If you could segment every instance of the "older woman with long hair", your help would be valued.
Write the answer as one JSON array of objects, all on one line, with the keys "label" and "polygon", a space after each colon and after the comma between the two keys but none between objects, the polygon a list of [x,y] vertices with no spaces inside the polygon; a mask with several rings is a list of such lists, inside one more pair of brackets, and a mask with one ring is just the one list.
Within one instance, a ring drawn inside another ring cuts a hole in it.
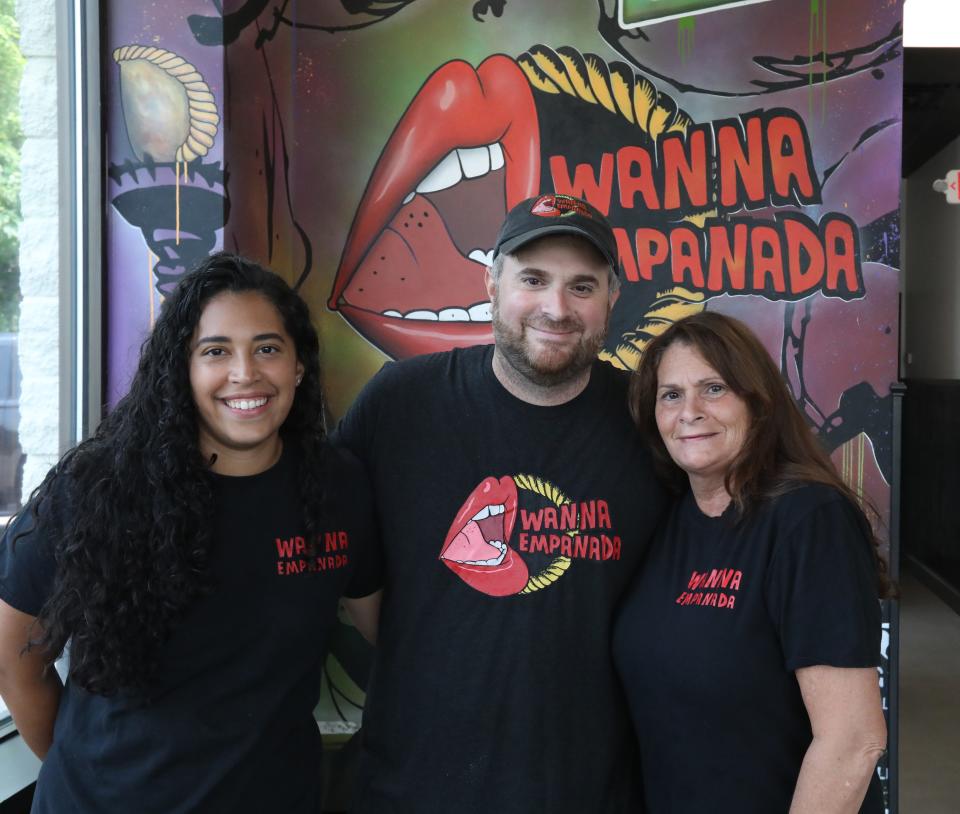
[{"label": "older woman with long hair", "polygon": [[[359,461],[330,447],[325,438],[318,339],[305,303],[280,277],[243,258],[217,253],[184,278],[167,301],[142,352],[129,392],[101,423],[95,435],[67,453],[48,475],[0,543],[0,688],[24,739],[43,761],[33,804],[35,814],[125,812],[199,814],[270,811],[309,814],[321,812],[320,737],[312,712],[319,696],[325,647],[342,592],[358,598],[372,593],[374,579],[356,566],[371,529],[370,502]],[[51,662],[69,650],[68,678],[64,687]]]},{"label": "older woman with long hair", "polygon": [[704,312],[677,322],[648,344],[631,392],[633,414],[676,498],[618,615],[613,647],[639,740],[648,814],[726,812],[741,814],[848,814],[884,811],[874,768],[885,747],[886,731],[878,685],[881,625],[879,599],[890,590],[876,540],[856,494],[838,476],[764,347],[743,323],[718,313]]}]

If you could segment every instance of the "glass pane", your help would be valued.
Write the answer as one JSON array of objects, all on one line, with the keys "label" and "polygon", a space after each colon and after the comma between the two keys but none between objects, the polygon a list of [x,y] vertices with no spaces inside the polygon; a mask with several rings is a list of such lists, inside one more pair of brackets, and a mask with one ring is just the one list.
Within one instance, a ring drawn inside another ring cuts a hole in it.
[{"label": "glass pane", "polygon": [[20,149],[23,141],[19,113],[19,92],[24,61],[19,48],[19,30],[15,15],[15,0],[0,0],[0,518],[10,515],[19,507],[23,458],[18,436],[20,381],[17,346],[20,297],[19,287],[18,232],[20,221]]}]

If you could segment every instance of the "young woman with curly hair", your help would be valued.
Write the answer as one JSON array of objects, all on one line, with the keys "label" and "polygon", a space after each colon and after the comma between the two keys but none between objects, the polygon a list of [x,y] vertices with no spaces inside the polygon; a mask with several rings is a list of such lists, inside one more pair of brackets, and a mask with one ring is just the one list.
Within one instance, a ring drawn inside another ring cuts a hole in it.
[{"label": "young woman with curly hair", "polygon": [[[280,277],[242,258],[221,253],[184,277],[145,343],[129,393],[101,423],[95,435],[67,453],[47,476],[0,542],[0,689],[27,744],[43,759],[33,812],[321,812],[320,737],[312,712],[319,695],[323,656],[341,593],[360,598],[373,592],[377,578],[362,552],[372,537],[370,506],[360,464],[326,444],[318,340],[306,305]],[[51,663],[66,650],[70,658],[65,687]]]}]

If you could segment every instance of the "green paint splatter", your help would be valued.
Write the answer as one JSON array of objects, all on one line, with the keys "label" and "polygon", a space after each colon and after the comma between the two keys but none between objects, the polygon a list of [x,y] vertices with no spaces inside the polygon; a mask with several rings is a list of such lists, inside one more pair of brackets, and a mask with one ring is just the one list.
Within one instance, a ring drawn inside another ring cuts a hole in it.
[{"label": "green paint splatter", "polygon": [[810,16],[808,46],[809,74],[808,91],[808,114],[812,121],[813,113],[813,105],[815,72],[813,68],[815,60],[819,59],[822,65],[822,71],[820,81],[821,121],[825,121],[826,111],[827,79],[828,72],[827,27],[827,6],[828,0],[810,0]]},{"label": "green paint splatter", "polygon": [[687,57],[692,56],[695,38],[696,16],[683,17],[678,19],[678,47],[681,64],[686,64]]}]

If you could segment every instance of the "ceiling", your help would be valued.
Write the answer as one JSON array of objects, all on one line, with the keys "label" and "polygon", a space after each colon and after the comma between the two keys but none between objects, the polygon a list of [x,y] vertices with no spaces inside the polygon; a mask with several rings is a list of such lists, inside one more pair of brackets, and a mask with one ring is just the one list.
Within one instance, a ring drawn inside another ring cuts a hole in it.
[{"label": "ceiling", "polygon": [[903,155],[902,176],[907,177],[948,144],[960,135],[960,48],[904,48],[904,74]]}]

